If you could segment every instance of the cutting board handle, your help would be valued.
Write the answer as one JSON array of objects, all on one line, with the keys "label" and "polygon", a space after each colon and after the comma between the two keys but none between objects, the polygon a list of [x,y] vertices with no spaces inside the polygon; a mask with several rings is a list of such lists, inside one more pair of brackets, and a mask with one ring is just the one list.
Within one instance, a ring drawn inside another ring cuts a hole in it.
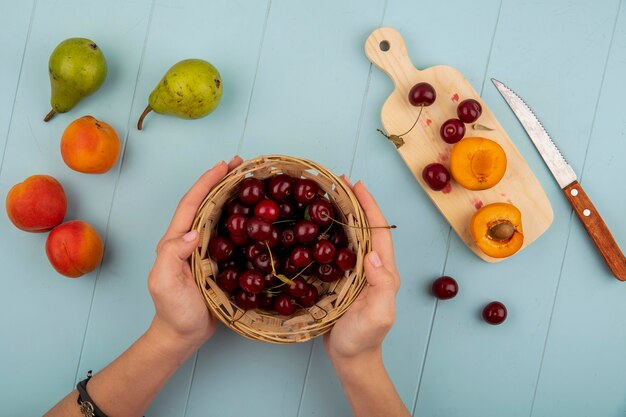
[{"label": "cutting board handle", "polygon": [[393,28],[387,27],[376,29],[371,33],[367,39],[365,45],[365,53],[369,60],[389,76],[396,86],[408,83],[410,79],[409,77],[414,76],[417,71],[411,62],[407,52],[404,40],[398,31]]}]

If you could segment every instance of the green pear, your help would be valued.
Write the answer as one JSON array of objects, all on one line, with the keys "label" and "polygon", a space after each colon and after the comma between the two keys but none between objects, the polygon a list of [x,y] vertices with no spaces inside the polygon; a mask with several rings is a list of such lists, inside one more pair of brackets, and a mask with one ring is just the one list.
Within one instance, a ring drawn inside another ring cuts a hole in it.
[{"label": "green pear", "polygon": [[222,93],[222,82],[218,70],[208,62],[198,59],[188,59],[179,62],[170,68],[150,95],[148,105],[140,117],[136,128],[141,130],[145,116],[151,111],[162,114],[171,115],[187,119],[195,119],[203,117],[212,112],[219,104]]},{"label": "green pear", "polygon": [[57,113],[63,113],[70,110],[83,98],[96,91],[104,82],[107,72],[107,66],[103,53],[96,43],[88,39],[82,38],[70,38],[60,43],[51,54],[49,61],[49,72],[51,87],[51,102],[52,110],[45,116],[44,121],[48,121]]}]

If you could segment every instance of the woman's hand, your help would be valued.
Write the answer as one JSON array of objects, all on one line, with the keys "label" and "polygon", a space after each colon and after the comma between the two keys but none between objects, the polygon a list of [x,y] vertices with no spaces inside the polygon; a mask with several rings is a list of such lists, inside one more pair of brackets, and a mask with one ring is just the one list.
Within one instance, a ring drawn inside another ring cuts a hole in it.
[{"label": "woman's hand", "polygon": [[188,259],[200,241],[197,231],[190,231],[194,217],[200,205],[208,193],[228,172],[241,164],[242,160],[237,155],[228,164],[221,162],[201,176],[181,200],[174,214],[166,233],[157,245],[157,257],[148,278],[148,285],[156,310],[150,331],[156,335],[155,340],[163,344],[166,349],[180,348],[196,350],[211,337],[215,330],[216,320],[211,315],[192,275]]},{"label": "woman's hand", "polygon": [[[400,285],[400,280],[394,257],[392,237],[389,229],[381,228],[375,228],[371,230],[372,242],[372,251],[366,255],[364,266],[368,285],[345,313],[337,322],[331,331],[324,336],[324,343],[326,350],[336,367],[343,363],[361,359],[367,360],[380,358],[383,339],[390,329],[395,319],[395,297]],[[353,189],[368,219],[370,226],[383,226],[388,224],[379,208],[374,199],[362,183],[358,182]]]}]

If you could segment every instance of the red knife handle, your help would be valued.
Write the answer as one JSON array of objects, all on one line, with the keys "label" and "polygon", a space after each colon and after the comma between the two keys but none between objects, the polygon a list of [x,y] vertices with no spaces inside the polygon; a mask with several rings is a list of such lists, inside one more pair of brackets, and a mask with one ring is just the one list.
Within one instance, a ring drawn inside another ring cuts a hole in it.
[{"label": "red knife handle", "polygon": [[626,259],[605,223],[587,195],[579,183],[575,181],[563,189],[565,195],[571,204],[587,232],[602,255],[605,261],[615,277],[622,281],[626,281]]}]

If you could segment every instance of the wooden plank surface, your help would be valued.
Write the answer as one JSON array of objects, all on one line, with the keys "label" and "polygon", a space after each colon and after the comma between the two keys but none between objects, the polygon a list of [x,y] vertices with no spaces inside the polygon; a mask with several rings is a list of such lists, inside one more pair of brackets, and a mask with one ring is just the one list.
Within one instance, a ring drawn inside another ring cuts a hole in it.
[{"label": "wooden plank surface", "polygon": [[[20,232],[0,215],[0,416],[41,415],[89,369],[97,370],[117,356],[144,331],[153,313],[145,279],[154,259],[154,249],[180,197],[202,171],[238,151],[245,157],[277,152],[306,157],[367,184],[391,222],[398,225],[393,237],[403,284],[397,299],[397,320],[384,345],[385,362],[403,400],[415,416],[556,416],[622,415],[626,409],[623,388],[626,371],[623,288],[607,270],[529,139],[488,79],[493,76],[515,89],[529,102],[556,141],[619,242],[626,246],[626,233],[620,221],[626,201],[617,184],[624,175],[623,155],[626,120],[623,112],[626,24],[625,0],[486,1],[378,0],[337,2],[156,0],[102,2],[69,0],[0,1],[0,151],[0,196],[3,200],[10,186],[37,172],[54,175],[64,184],[70,201],[68,219],[81,218],[94,224],[106,240],[104,263],[97,271],[77,280],[64,279],[51,269],[43,251],[45,236]],[[380,127],[380,109],[393,87],[390,80],[363,57],[363,41],[378,26],[396,26],[404,36],[415,66],[422,68],[443,64],[457,68],[488,104],[545,189],[555,212],[554,224],[539,240],[506,262],[494,265],[482,262],[457,238],[389,143],[374,130]],[[257,415],[262,416],[350,416],[349,408],[319,340],[295,346],[265,345],[248,341],[220,327],[214,338],[173,377],[146,415],[151,416]],[[221,106],[207,118],[191,121],[150,114],[141,133],[133,128],[154,85],[174,62],[191,56],[204,57],[220,69],[225,87]],[[111,67],[103,89],[46,125],[40,120],[48,110],[47,60],[56,43],[70,36],[90,36],[100,44]],[[99,177],[69,171],[60,158],[58,140],[67,123],[88,113],[113,125],[125,142],[125,155],[112,171]],[[438,303],[429,293],[430,282],[444,272],[458,279],[461,293],[453,300]],[[509,309],[509,319],[499,327],[486,326],[479,317],[481,306],[493,299],[503,300]]]}]

